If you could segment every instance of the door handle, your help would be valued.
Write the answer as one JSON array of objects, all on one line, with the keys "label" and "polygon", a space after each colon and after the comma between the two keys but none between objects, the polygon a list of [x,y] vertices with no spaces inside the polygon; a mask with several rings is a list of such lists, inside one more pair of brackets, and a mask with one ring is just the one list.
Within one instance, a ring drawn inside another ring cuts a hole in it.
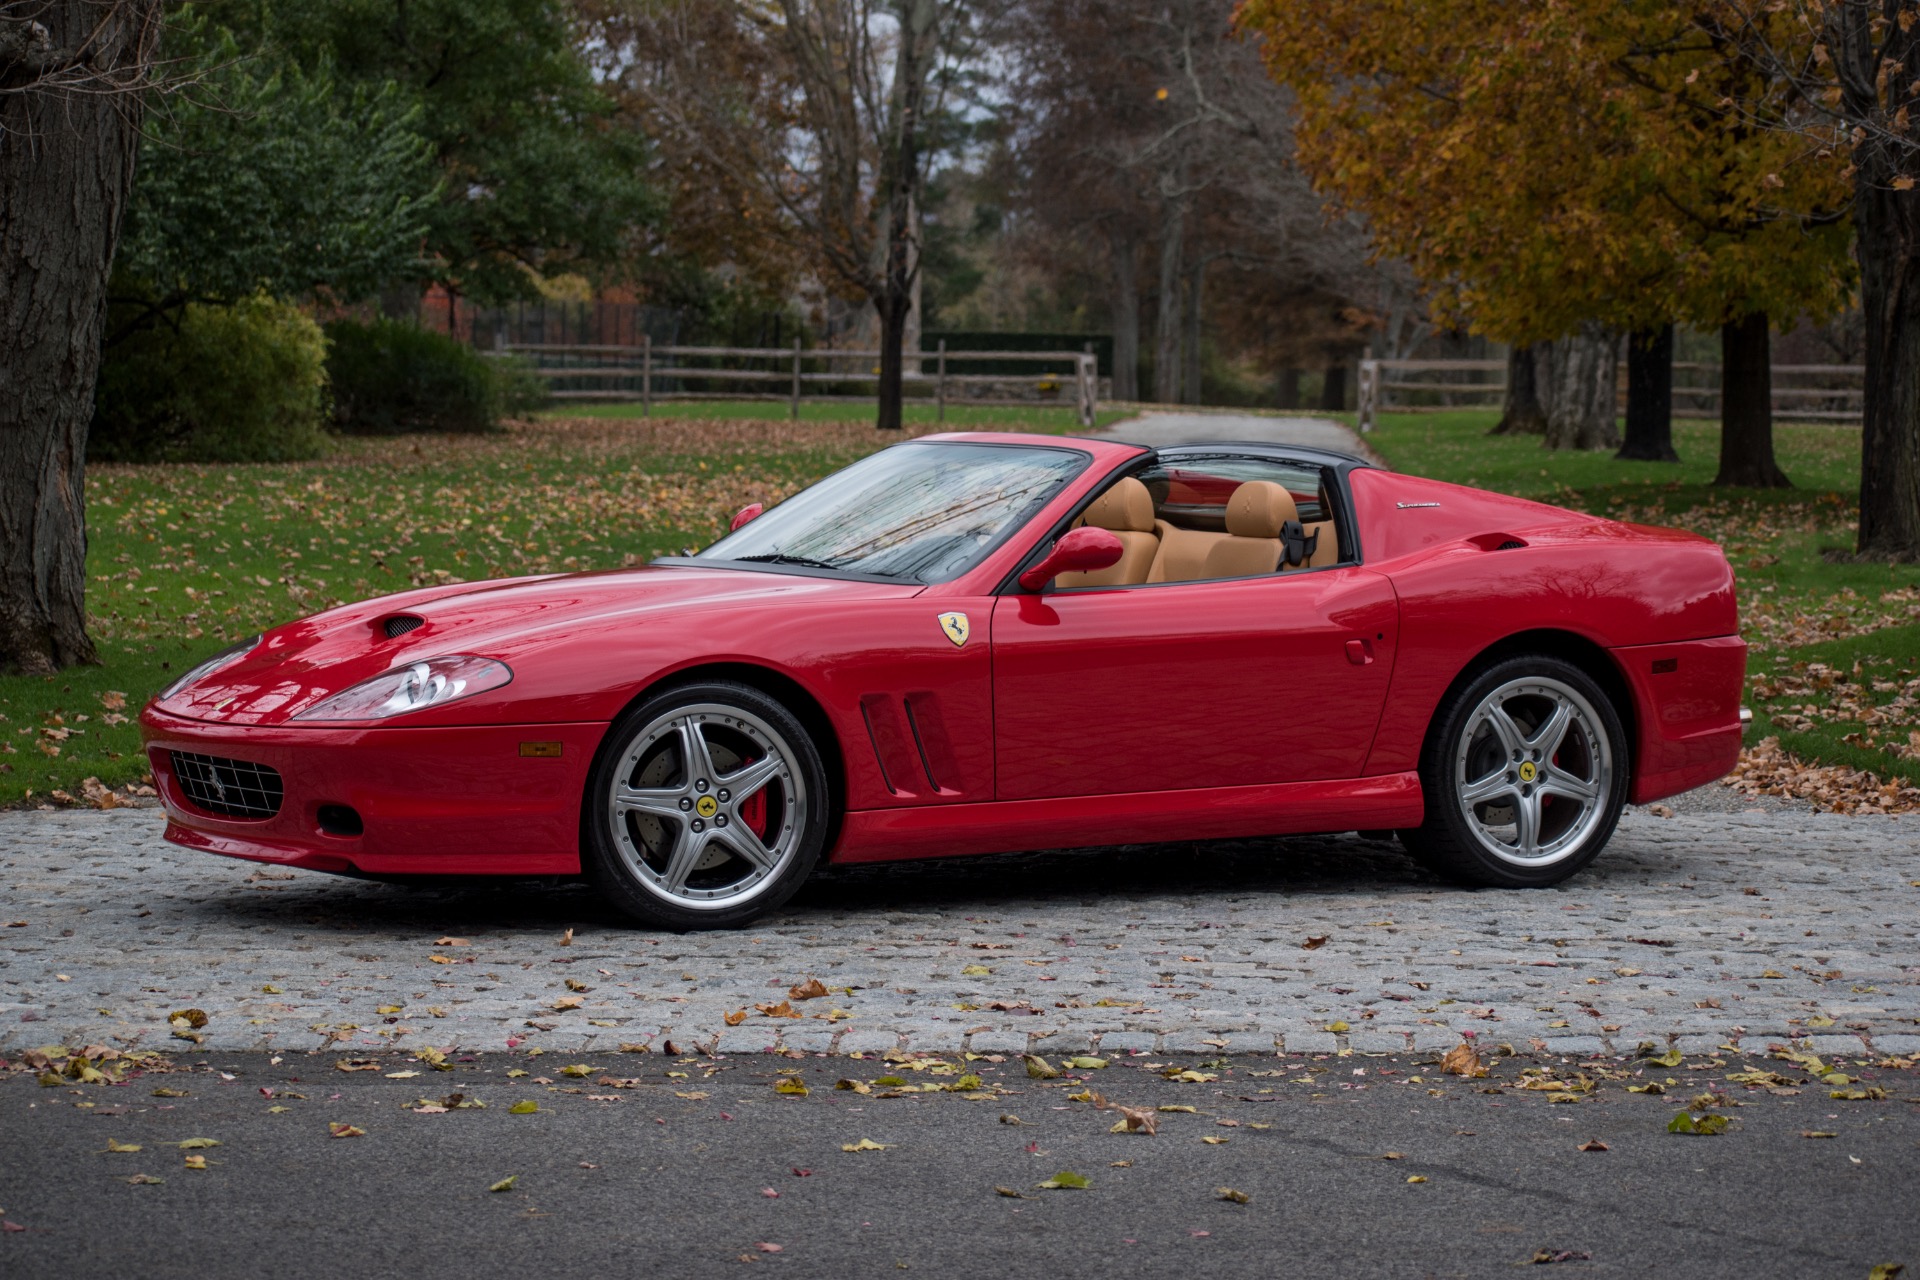
[{"label": "door handle", "polygon": [[1374,661],[1370,643],[1362,639],[1351,639],[1346,642],[1346,653],[1349,661],[1356,666],[1362,666],[1370,664]]}]

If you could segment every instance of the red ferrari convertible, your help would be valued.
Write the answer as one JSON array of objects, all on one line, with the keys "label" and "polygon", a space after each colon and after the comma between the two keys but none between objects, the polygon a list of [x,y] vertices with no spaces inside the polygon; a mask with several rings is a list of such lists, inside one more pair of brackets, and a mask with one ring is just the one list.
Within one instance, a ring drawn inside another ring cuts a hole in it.
[{"label": "red ferrari convertible", "polygon": [[1043,848],[1349,830],[1392,831],[1421,863],[1470,884],[1523,887],[1559,883],[1601,852],[1622,810],[1718,779],[1738,756],[1745,655],[1729,563],[1713,541],[1385,471],[1344,454],[1228,442],[1152,450],[1110,440],[957,433],[899,443],[763,512],[751,507],[707,550],[630,569],[435,586],[328,611],[235,645],[189,672],[146,707],[141,718],[172,841],[218,854],[367,877],[583,875],[638,921],[675,929],[738,926],[780,906],[818,865]]}]

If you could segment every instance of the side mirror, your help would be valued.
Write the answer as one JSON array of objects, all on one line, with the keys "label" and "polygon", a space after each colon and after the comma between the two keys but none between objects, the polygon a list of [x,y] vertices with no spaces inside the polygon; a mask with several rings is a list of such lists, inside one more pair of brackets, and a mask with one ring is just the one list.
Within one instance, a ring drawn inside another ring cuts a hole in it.
[{"label": "side mirror", "polygon": [[730,532],[738,529],[763,513],[765,509],[764,504],[758,503],[752,503],[742,508],[732,517],[730,525]]},{"label": "side mirror", "polygon": [[1124,552],[1123,545],[1113,532],[1100,528],[1082,527],[1070,530],[1060,537],[1043,560],[1020,575],[1018,584],[1026,590],[1037,591],[1061,573],[1094,571],[1110,567],[1120,560]]}]

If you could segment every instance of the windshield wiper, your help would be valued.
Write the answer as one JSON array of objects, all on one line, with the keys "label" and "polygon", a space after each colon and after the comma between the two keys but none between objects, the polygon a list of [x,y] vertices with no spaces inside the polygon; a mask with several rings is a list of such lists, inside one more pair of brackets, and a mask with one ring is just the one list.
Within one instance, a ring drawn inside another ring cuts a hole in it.
[{"label": "windshield wiper", "polygon": [[795,566],[839,570],[841,566],[821,560],[803,556],[796,556],[783,553],[772,553],[732,557],[738,561],[793,565]]}]

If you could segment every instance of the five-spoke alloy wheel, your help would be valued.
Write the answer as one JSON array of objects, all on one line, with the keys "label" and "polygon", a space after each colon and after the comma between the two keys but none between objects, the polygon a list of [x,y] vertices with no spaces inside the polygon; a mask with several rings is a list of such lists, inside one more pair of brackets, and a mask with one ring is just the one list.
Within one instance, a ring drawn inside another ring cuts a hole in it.
[{"label": "five-spoke alloy wheel", "polygon": [[589,780],[583,848],[588,875],[623,910],[646,923],[677,930],[732,927],[747,923],[781,904],[800,886],[820,856],[827,826],[827,782],[819,754],[804,728],[783,705],[749,686],[717,681],[667,690],[633,708],[610,729]]},{"label": "five-spoke alloy wheel", "polygon": [[1421,828],[1401,832],[1402,842],[1418,859],[1437,870],[1472,883],[1511,887],[1543,886],[1560,882],[1590,863],[1611,836],[1624,802],[1627,779],[1627,746],[1619,718],[1604,690],[1581,669],[1558,658],[1526,655],[1494,664],[1452,695],[1440,708],[1420,766],[1427,813]]}]

